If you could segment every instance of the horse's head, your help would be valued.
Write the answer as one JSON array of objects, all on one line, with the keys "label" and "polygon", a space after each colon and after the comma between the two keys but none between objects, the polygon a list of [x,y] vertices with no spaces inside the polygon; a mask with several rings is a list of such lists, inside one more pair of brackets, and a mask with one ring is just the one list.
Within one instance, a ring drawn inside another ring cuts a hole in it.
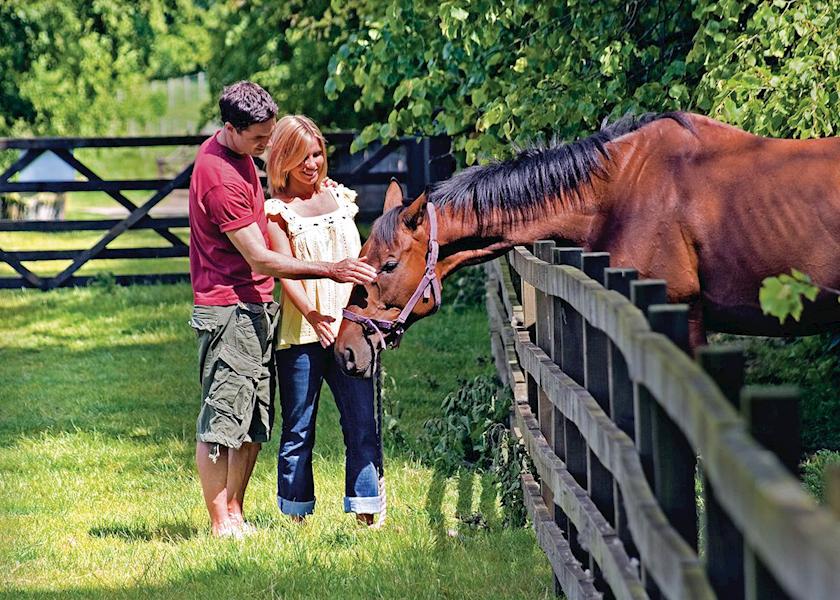
[{"label": "horse's head", "polygon": [[415,321],[434,312],[440,301],[440,284],[435,268],[437,257],[436,221],[433,207],[428,205],[424,194],[407,206],[403,206],[403,196],[399,183],[392,181],[386,193],[383,215],[374,223],[370,237],[360,252],[378,271],[377,279],[366,285],[354,285],[334,347],[337,361],[349,375],[371,377],[374,354],[386,345],[395,345],[406,328]]}]

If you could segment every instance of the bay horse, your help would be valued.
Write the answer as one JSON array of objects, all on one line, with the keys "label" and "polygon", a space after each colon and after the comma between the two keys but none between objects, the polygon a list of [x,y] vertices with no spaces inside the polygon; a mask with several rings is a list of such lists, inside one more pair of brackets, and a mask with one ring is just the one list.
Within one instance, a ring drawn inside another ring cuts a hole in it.
[{"label": "bay horse", "polygon": [[840,138],[801,140],[763,138],[700,115],[676,112],[623,118],[591,136],[567,144],[524,150],[513,159],[467,168],[403,206],[402,189],[393,181],[386,194],[385,212],[375,223],[361,253],[380,271],[375,282],[354,287],[335,345],[336,358],[348,374],[370,377],[374,348],[396,340],[410,324],[434,311],[439,303],[439,282],[461,266],[491,260],[518,245],[544,239],[611,254],[611,266],[636,268],[640,278],[665,279],[669,301],[689,304],[691,346],[705,343],[706,329],[749,335],[809,335],[840,324],[840,304],[826,292],[807,305],[799,321],[780,325],[777,319],[763,315],[757,297],[763,279],[795,268],[810,275],[815,284],[840,289]]}]

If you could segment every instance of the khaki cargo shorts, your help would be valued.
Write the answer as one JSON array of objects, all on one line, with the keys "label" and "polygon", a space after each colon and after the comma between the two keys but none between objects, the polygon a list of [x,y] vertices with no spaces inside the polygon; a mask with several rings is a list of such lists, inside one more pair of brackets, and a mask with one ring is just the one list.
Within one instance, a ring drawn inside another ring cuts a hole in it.
[{"label": "khaki cargo shorts", "polygon": [[[276,302],[262,303],[240,303],[227,306],[194,306],[190,325],[196,332],[198,340],[199,378],[202,388],[202,401],[197,423],[197,441],[238,449],[243,442],[263,443],[269,441],[274,418],[274,390],[275,386],[273,362],[274,339],[280,307]],[[214,447],[210,456],[218,456],[218,447]]]}]

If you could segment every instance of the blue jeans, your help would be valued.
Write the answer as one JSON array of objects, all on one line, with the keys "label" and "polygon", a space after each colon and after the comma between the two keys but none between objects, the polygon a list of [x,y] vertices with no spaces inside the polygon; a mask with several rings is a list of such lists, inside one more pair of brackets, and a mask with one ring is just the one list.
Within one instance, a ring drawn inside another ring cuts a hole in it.
[{"label": "blue jeans", "polygon": [[373,389],[373,380],[352,378],[343,373],[335,361],[332,348],[323,349],[318,342],[293,346],[276,352],[277,379],[279,383],[282,423],[278,462],[278,506],[283,514],[301,516],[313,513],[315,501],[312,461],[316,421],[321,385],[325,379],[337,403],[346,450],[344,511],[358,513],[378,513],[383,510],[384,498],[380,491],[380,477],[382,462],[381,450],[375,424]]}]

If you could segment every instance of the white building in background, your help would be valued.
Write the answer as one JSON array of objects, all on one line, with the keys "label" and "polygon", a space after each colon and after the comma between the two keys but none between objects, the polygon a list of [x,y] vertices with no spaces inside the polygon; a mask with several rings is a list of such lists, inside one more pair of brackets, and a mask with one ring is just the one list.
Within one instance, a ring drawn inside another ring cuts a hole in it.
[{"label": "white building in background", "polygon": [[75,169],[54,153],[50,151],[46,151],[18,173],[18,182],[24,182],[47,181],[51,182],[74,181],[76,177],[76,173]]},{"label": "white building in background", "polygon": [[[17,174],[17,181],[22,183],[27,182],[53,182],[74,181],[76,177],[76,170],[57,155],[50,151],[45,151]],[[54,220],[63,218],[66,195],[63,193],[47,192],[21,193],[21,202],[22,218],[37,220]]]}]

